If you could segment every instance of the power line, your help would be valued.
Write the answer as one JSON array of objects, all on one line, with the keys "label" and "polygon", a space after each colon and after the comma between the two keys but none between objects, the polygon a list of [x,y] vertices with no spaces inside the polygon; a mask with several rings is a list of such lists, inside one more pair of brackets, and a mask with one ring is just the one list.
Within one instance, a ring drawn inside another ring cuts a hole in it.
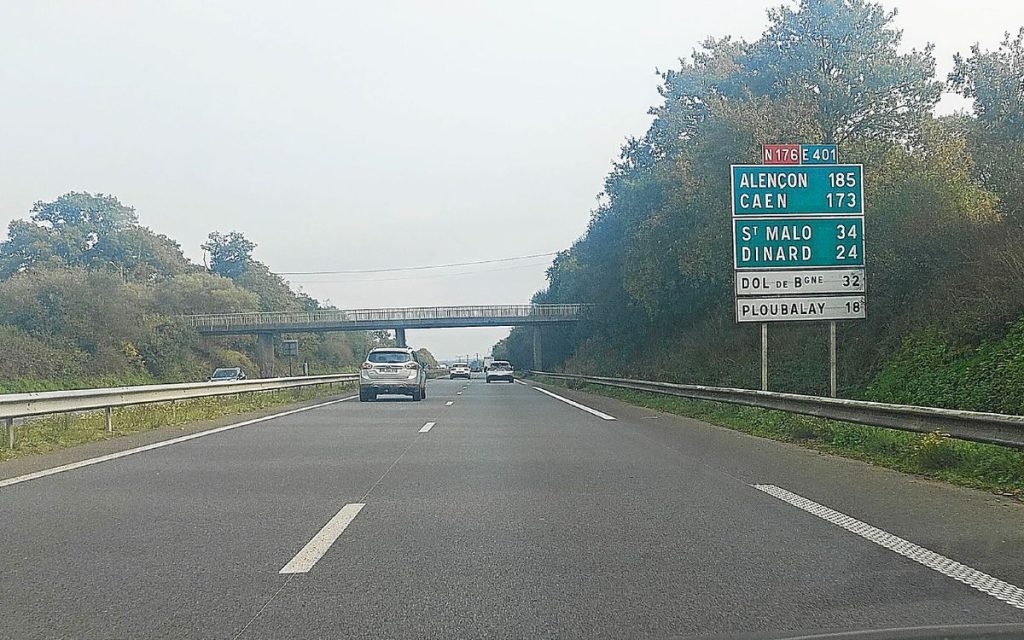
[{"label": "power line", "polygon": [[556,256],[557,252],[544,253],[502,258],[456,263],[389,268],[346,270],[307,271],[289,272],[278,272],[278,276],[333,275],[411,271],[488,264],[513,261],[534,258]]},{"label": "power line", "polygon": [[412,276],[388,278],[372,278],[337,280],[306,280],[301,278],[288,280],[301,284],[322,284],[337,283],[354,284],[365,283],[386,282],[444,278],[473,275],[520,269],[540,267],[548,266],[546,262],[541,263],[535,263],[502,267],[491,269],[484,269],[445,274],[437,274],[417,276]]}]

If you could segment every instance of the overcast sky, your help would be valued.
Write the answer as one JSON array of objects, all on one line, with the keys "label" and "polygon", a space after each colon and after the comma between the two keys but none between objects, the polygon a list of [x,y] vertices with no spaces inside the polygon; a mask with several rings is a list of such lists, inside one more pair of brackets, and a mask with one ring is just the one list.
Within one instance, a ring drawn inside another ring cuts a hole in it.
[{"label": "overcast sky", "polygon": [[[26,215],[34,200],[50,200],[69,190],[112,193],[137,209],[142,223],[179,241],[189,257],[202,261],[199,245],[210,231],[240,231],[257,243],[256,257],[278,272],[373,269],[471,261],[553,252],[566,247],[584,231],[602,181],[627,136],[643,134],[650,121],[646,109],[658,101],[656,68],[671,68],[709,34],[756,39],[766,25],[765,10],[780,0],[542,1],[219,2],[2,0],[0,9],[0,222]],[[543,284],[548,257],[435,271],[291,278],[293,284],[342,308],[397,306],[525,303]],[[952,55],[976,42],[993,49],[1006,31],[1024,25],[1024,3],[1014,0],[890,0],[908,48],[935,42],[941,78],[950,70]],[[507,329],[410,331],[410,344],[427,347],[440,357],[484,353]],[[947,97],[943,111],[966,106]]]}]

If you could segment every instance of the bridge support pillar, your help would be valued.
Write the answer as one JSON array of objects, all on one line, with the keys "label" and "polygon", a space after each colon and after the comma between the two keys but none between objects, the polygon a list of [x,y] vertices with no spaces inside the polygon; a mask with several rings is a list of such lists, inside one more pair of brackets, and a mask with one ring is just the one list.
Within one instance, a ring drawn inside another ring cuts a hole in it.
[{"label": "bridge support pillar", "polygon": [[405,328],[396,328],[395,331],[395,335],[397,346],[402,347],[407,347],[406,332]]},{"label": "bridge support pillar", "polygon": [[259,333],[257,336],[257,344],[256,348],[257,364],[259,368],[259,376],[262,378],[268,378],[273,377],[274,371],[274,333]]},{"label": "bridge support pillar", "polygon": [[542,347],[541,327],[536,325],[533,329],[533,370],[543,370]]}]

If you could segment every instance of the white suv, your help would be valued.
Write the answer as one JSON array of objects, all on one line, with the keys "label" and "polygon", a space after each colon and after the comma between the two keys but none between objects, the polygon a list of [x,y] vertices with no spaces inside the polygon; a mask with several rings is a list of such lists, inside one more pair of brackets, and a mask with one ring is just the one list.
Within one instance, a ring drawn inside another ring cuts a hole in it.
[{"label": "white suv", "polygon": [[469,365],[466,363],[454,363],[451,368],[449,375],[450,379],[454,379],[458,377],[465,377],[467,380],[471,378],[471,371]]},{"label": "white suv", "polygon": [[379,394],[393,394],[410,395],[415,402],[426,398],[426,367],[419,362],[414,350],[401,347],[372,348],[361,367],[359,379],[359,397],[361,402],[376,400]]},{"label": "white suv", "polygon": [[489,366],[486,373],[486,382],[489,383],[496,380],[503,380],[510,383],[514,382],[514,375],[513,366],[507,361],[493,361]]}]

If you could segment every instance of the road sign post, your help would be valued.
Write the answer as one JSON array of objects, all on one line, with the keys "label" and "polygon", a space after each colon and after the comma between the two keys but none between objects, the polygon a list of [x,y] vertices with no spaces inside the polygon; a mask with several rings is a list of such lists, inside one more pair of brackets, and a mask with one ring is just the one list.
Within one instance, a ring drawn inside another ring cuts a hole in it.
[{"label": "road sign post", "polygon": [[761,324],[761,391],[768,391],[768,348],[767,344],[768,336],[768,324],[763,322]]},{"label": "road sign post", "polygon": [[837,397],[837,324],[834,320],[830,322],[830,341],[829,345],[830,375],[830,394],[833,398]]},{"label": "road sign post", "polygon": [[289,340],[281,340],[281,355],[288,357],[289,367],[289,377],[294,376],[294,360],[298,353],[298,340],[293,339]]},{"label": "road sign post", "polygon": [[858,164],[839,164],[837,147],[833,144],[763,144],[760,165],[732,165],[731,170],[731,201],[736,314],[737,323],[761,323],[762,389],[767,390],[767,322],[829,320],[829,386],[833,398],[837,393],[837,321],[864,318],[866,314],[866,293],[863,167]]}]

